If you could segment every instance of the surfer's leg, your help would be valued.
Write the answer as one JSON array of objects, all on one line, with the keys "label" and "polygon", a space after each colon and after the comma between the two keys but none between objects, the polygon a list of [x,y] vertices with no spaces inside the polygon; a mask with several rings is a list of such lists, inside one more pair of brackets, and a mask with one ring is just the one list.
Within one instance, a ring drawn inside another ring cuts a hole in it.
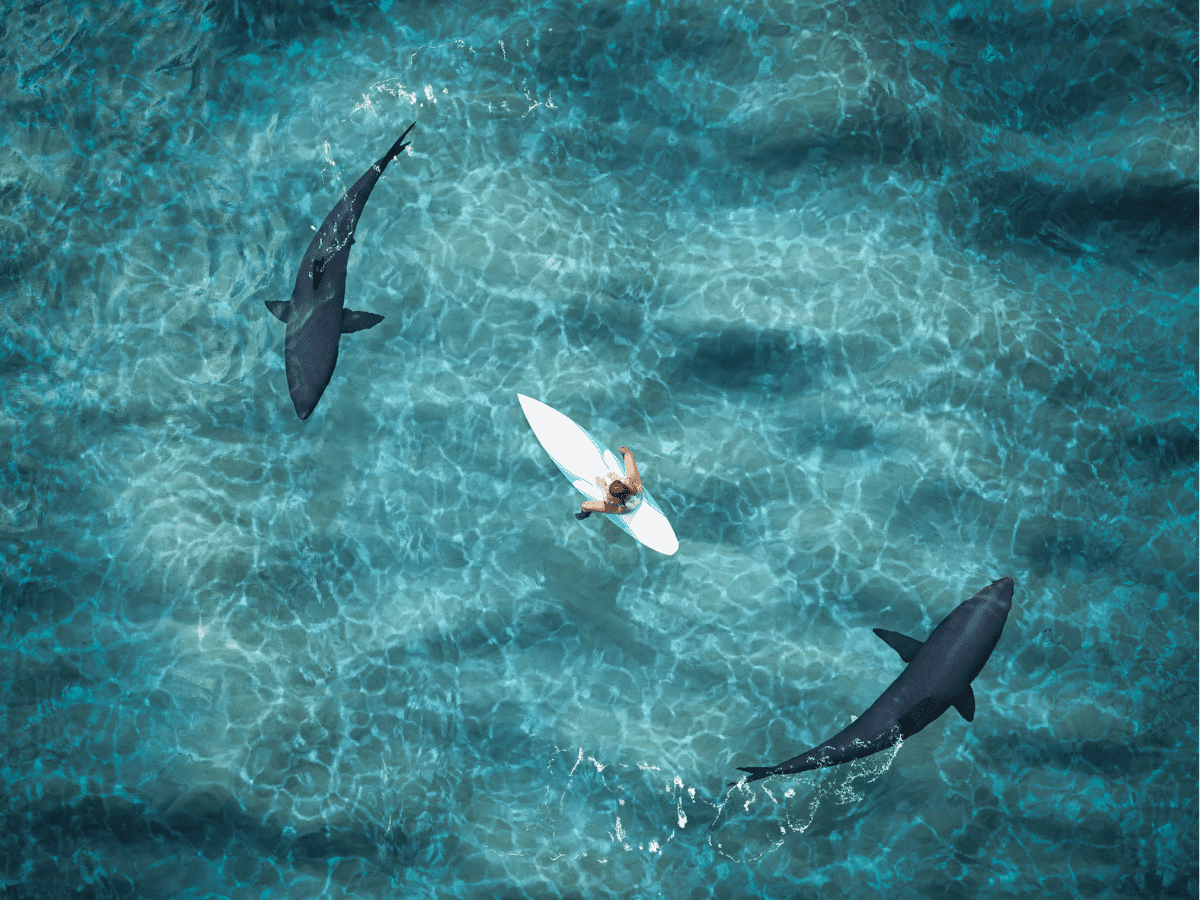
[{"label": "surfer's leg", "polygon": [[604,512],[606,508],[604,501],[600,500],[591,500],[581,503],[581,512],[576,514],[576,518],[581,520],[587,518],[593,512]]}]

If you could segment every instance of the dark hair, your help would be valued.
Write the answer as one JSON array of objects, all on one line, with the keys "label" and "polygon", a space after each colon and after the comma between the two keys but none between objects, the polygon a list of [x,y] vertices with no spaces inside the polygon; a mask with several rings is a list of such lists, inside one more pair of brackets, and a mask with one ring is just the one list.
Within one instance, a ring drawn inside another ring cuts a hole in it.
[{"label": "dark hair", "polygon": [[633,496],[634,493],[624,481],[618,480],[614,480],[609,486],[609,492],[614,498],[623,503],[625,498]]}]

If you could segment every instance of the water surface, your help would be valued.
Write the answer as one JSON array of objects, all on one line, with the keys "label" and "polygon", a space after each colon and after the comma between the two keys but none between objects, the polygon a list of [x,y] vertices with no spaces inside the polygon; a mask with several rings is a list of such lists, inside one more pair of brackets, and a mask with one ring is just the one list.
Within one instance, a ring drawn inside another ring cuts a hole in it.
[{"label": "water surface", "polygon": [[[90,3],[62,0],[0,7],[0,573],[4,894],[23,897],[1111,897],[1197,895],[1197,18],[1194,6],[1159,3],[700,3]],[[903,667],[871,627],[923,637],[956,605],[1005,574],[1018,584],[1005,634],[977,682],[974,723],[950,713],[898,749],[842,768],[728,789],[738,766],[776,763],[822,741],[863,711]],[[301,255],[332,204],[415,118],[412,147],[386,170],[359,225],[346,305],[386,316],[378,328],[345,337],[335,376],[311,420],[298,421],[285,389],[282,326],[262,304],[289,297]],[[670,559],[639,546],[609,522],[572,518],[578,500],[529,432],[516,393],[548,401],[612,445],[627,444],[682,542]]]}]

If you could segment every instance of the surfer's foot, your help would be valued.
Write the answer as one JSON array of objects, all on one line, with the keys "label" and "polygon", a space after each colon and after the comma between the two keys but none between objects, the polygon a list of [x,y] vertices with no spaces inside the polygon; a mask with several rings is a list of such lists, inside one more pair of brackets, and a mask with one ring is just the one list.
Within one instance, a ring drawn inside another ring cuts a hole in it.
[{"label": "surfer's foot", "polygon": [[591,511],[583,511],[575,513],[575,518],[579,520],[583,520],[587,518],[591,515]]}]

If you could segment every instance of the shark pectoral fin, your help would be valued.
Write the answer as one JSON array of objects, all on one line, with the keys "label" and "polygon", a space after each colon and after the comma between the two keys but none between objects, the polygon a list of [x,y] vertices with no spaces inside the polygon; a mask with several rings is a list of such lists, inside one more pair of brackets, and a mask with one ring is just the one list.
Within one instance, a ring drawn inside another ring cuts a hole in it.
[{"label": "shark pectoral fin", "polygon": [[922,642],[899,633],[877,628],[872,630],[900,655],[901,659],[906,663],[910,663],[924,645]]},{"label": "shark pectoral fin", "polygon": [[267,309],[278,319],[286,323],[289,319],[291,304],[285,301],[270,300],[265,302]]},{"label": "shark pectoral fin", "polygon": [[316,290],[319,285],[325,266],[325,261],[322,257],[313,260],[312,275],[313,289]]},{"label": "shark pectoral fin", "polygon": [[368,329],[378,324],[384,317],[380,315],[361,311],[343,310],[341,334],[348,334]]},{"label": "shark pectoral fin", "polygon": [[952,704],[964,719],[969,722],[973,721],[976,705],[972,688],[968,685],[967,689],[954,700]]}]

